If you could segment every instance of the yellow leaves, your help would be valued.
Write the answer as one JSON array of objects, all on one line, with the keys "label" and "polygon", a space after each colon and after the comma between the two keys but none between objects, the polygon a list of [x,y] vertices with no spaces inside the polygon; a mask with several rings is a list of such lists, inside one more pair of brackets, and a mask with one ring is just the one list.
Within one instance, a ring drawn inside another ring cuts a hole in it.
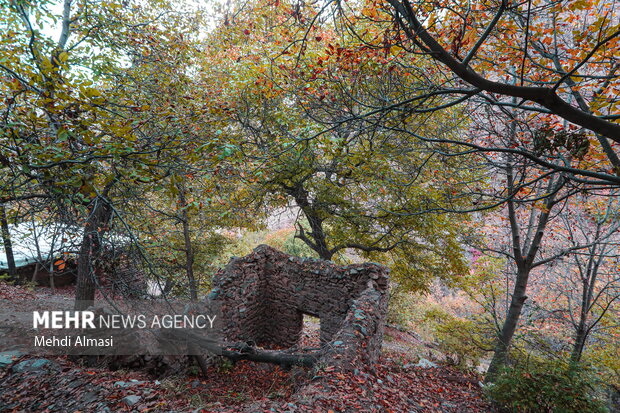
[{"label": "yellow leaves", "polygon": [[62,142],[63,141],[67,140],[69,137],[69,131],[63,127],[62,127],[58,129],[57,135],[58,141]]},{"label": "yellow leaves", "polygon": [[80,86],[80,90],[81,94],[88,98],[100,97],[102,93],[98,90],[94,88],[88,87],[84,87]]},{"label": "yellow leaves", "polygon": [[92,134],[86,133],[82,136],[83,141],[88,145],[91,145],[93,142],[91,135]]},{"label": "yellow leaves", "polygon": [[378,17],[378,13],[376,8],[372,5],[365,7],[362,11],[362,15],[366,17],[368,17],[372,19],[377,19]]},{"label": "yellow leaves", "polygon": [[91,87],[79,86],[80,95],[83,97],[90,100],[92,103],[97,104],[101,104],[105,102],[105,100],[102,95],[102,94],[98,89]]},{"label": "yellow leaves", "polygon": [[464,35],[464,36],[462,40],[462,44],[467,47],[471,45],[472,47],[475,43],[477,38],[477,30],[475,28],[468,30]]},{"label": "yellow leaves", "polygon": [[10,87],[12,91],[19,91],[22,89],[22,85],[20,81],[18,79],[14,78],[13,78],[10,83]]},{"label": "yellow leaves", "polygon": [[582,80],[581,77],[577,76],[570,76],[571,80],[574,82],[578,85],[581,81]]},{"label": "yellow leaves", "polygon": [[46,71],[51,71],[52,69],[52,64],[49,58],[45,57],[43,57],[40,62],[41,67]]},{"label": "yellow leaves", "polygon": [[550,211],[550,209],[546,206],[544,202],[540,201],[536,202],[533,205],[534,208],[539,210],[544,213],[549,213]]},{"label": "yellow leaves", "polygon": [[136,135],[133,133],[133,129],[130,127],[125,127],[121,129],[123,130],[122,131],[121,135],[126,141],[131,142],[135,142],[137,139]]},{"label": "yellow leaves", "polygon": [[425,23],[424,24],[427,28],[431,29],[435,27],[438,20],[438,17],[436,13],[431,13],[429,17]]},{"label": "yellow leaves", "polygon": [[569,8],[573,10],[584,10],[588,8],[589,8],[589,4],[588,0],[577,0],[575,1],[569,5]]},{"label": "yellow leaves", "polygon": [[389,52],[391,56],[397,56],[404,50],[402,47],[395,45],[393,46],[391,46]]}]

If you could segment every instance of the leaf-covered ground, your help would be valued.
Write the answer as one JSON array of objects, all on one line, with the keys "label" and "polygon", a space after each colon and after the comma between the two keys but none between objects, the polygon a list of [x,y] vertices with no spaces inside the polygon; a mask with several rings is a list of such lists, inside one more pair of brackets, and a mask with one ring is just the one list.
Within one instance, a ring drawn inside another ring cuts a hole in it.
[{"label": "leaf-covered ground", "polygon": [[[375,373],[343,374],[324,371],[325,379],[310,384],[304,400],[288,399],[305,382],[296,380],[291,372],[283,371],[277,367],[267,367],[248,362],[241,362],[229,369],[211,371],[208,379],[190,376],[158,380],[143,373],[122,371],[112,372],[101,369],[84,368],[63,359],[52,359],[61,367],[58,372],[13,373],[7,368],[0,375],[0,411],[47,412],[99,411],[182,412],[198,411],[234,413],[248,408],[252,411],[301,412],[358,412],[489,412],[488,405],[483,401],[475,380],[447,367],[429,368],[404,368],[399,361],[385,357]],[[134,395],[140,397],[135,405],[129,407],[125,398]]]},{"label": "leaf-covered ground", "polygon": [[[89,368],[61,357],[48,359],[54,363],[53,369],[30,372],[14,373],[10,366],[0,370],[0,412],[223,412],[230,413],[243,412],[486,412],[490,410],[481,393],[477,377],[466,375],[449,367],[422,368],[415,365],[416,356],[396,349],[408,349],[407,335],[393,331],[390,338],[390,347],[372,373],[360,371],[348,374],[331,371],[329,367],[313,372],[301,369],[283,370],[276,366],[249,362],[240,362],[235,365],[225,364],[211,368],[206,378],[189,371],[185,375],[165,378],[149,376],[146,372],[124,370],[112,371],[101,368]],[[45,299],[50,292],[38,289],[34,292],[2,285],[2,298],[19,300],[30,299]],[[315,342],[315,333],[311,330],[304,336],[304,341]],[[26,356],[15,361],[13,365],[32,357]],[[305,387],[302,395],[297,391]]]}]

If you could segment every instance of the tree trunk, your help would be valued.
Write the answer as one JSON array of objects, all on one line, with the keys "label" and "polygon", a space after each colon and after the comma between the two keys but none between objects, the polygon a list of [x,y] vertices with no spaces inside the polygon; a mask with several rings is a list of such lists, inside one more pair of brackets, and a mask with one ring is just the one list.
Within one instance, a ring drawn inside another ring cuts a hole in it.
[{"label": "tree trunk", "polygon": [[194,258],[194,251],[193,251],[190,233],[189,220],[187,209],[185,193],[185,187],[182,183],[178,185],[179,193],[179,199],[182,210],[182,215],[181,217],[183,229],[184,243],[186,259],[186,274],[188,279],[190,292],[190,297],[192,301],[196,301],[198,299],[197,292],[197,286],[193,270]]},{"label": "tree trunk", "polygon": [[[193,270],[194,258],[194,252],[192,246],[190,233],[189,218],[187,210],[186,195],[186,189],[184,184],[182,181],[178,184],[179,196],[179,200],[182,210],[181,219],[182,221],[186,262],[185,269],[189,284],[190,296],[191,301],[197,301],[198,297],[197,292],[197,286]],[[194,357],[204,377],[208,377],[208,364],[202,355],[195,355]],[[191,350],[195,353],[195,348]]]},{"label": "tree trunk", "polygon": [[508,313],[498,338],[493,357],[486,374],[485,378],[485,382],[489,383],[494,380],[501,366],[505,364],[510,344],[516,330],[521,314],[524,303],[527,299],[526,290],[530,271],[529,267],[518,271],[518,272]]},{"label": "tree trunk", "polygon": [[[590,256],[585,277],[582,282],[582,295],[579,322],[575,334],[575,338],[571,354],[571,363],[575,364],[579,362],[585,345],[588,334],[588,328],[587,326],[589,313],[593,297],[593,292],[597,277],[598,269],[598,264],[594,264],[595,258],[596,246],[590,249]],[[604,251],[602,251],[598,254],[604,255]],[[600,232],[597,231],[597,239]]]},{"label": "tree trunk", "polygon": [[16,274],[16,268],[13,251],[10,233],[9,231],[8,222],[6,215],[6,212],[4,204],[0,203],[0,222],[1,230],[5,253],[6,254],[8,269],[8,274],[11,280],[18,281]]},{"label": "tree trunk", "polygon": [[37,276],[39,269],[39,265],[41,265],[37,262],[35,265],[33,273],[31,278],[31,282],[34,283],[36,282]]},{"label": "tree trunk", "polygon": [[55,290],[54,267],[54,261],[55,261],[53,256],[51,256],[49,271],[49,277],[50,287],[52,294],[55,294]]},{"label": "tree trunk", "polygon": [[111,216],[112,210],[106,199],[99,197],[95,201],[91,214],[87,221],[85,228],[77,265],[77,283],[75,301],[75,310],[83,310],[94,304],[95,294],[97,284],[95,268],[97,256],[99,255],[101,247],[101,236],[107,229]]},{"label": "tree trunk", "polygon": [[333,252],[328,248],[325,234],[322,225],[322,221],[316,215],[304,210],[305,215],[309,222],[312,230],[311,235],[314,241],[314,249],[317,253],[321,259],[331,261],[333,257]]},{"label": "tree trunk", "polygon": [[571,355],[571,363],[575,364],[579,362],[584,348],[587,334],[585,323],[583,319],[581,319],[575,335],[575,340],[573,344]]},{"label": "tree trunk", "polygon": [[277,364],[285,368],[289,368],[294,365],[313,367],[321,354],[320,352],[308,353],[309,354],[291,353],[285,351],[256,349],[250,346],[242,346],[237,349],[223,349],[221,355],[235,362],[242,360],[246,360],[265,363]]}]

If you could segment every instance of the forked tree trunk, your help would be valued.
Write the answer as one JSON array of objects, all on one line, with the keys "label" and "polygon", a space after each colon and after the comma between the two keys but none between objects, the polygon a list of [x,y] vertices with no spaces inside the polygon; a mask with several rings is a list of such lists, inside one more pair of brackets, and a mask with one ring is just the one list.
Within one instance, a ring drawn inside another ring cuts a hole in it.
[{"label": "forked tree trunk", "polygon": [[[506,362],[509,349],[521,316],[524,304],[527,298],[526,293],[529,277],[532,269],[541,264],[535,262],[546,230],[552,208],[556,205],[555,195],[562,185],[560,180],[555,181],[551,180],[545,189],[546,197],[544,203],[544,209],[539,213],[531,206],[527,234],[526,238],[522,240],[521,229],[518,220],[515,202],[510,198],[507,203],[508,216],[510,224],[512,243],[513,257],[517,270],[516,278],[510,305],[503,325],[498,335],[493,357],[485,376],[485,382],[490,383],[494,381],[500,369]],[[516,188],[511,161],[510,158],[506,168],[509,193],[514,193]],[[533,226],[537,219],[537,225]],[[534,229],[533,233],[529,233]]]},{"label": "forked tree trunk", "polygon": [[327,245],[326,235],[323,228],[323,220],[310,201],[308,191],[303,187],[303,183],[300,183],[292,187],[285,187],[289,194],[294,198],[297,205],[303,212],[310,226],[311,233],[306,234],[301,224],[299,226],[299,232],[296,236],[305,243],[318,254],[321,259],[331,261],[333,257],[334,253]]},{"label": "forked tree trunk", "polygon": [[[599,268],[603,259],[606,254],[606,247],[604,244],[599,250],[598,245],[594,245],[589,250],[590,255],[582,283],[582,295],[580,307],[579,321],[575,333],[575,337],[571,354],[571,363],[576,364],[580,361],[589,333],[591,327],[588,326],[588,321],[592,308],[592,303],[595,299],[594,294],[594,289],[597,282]],[[598,239],[600,235],[600,222],[596,232],[595,239]],[[596,324],[598,320],[593,323]]]}]

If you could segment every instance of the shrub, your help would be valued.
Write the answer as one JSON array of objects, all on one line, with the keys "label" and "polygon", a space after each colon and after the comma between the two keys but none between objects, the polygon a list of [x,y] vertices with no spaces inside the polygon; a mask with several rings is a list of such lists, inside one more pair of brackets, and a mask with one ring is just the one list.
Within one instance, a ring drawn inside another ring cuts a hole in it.
[{"label": "shrub", "polygon": [[470,367],[478,367],[480,360],[485,354],[485,348],[489,347],[487,341],[489,340],[484,335],[480,326],[475,319],[467,319],[458,317],[447,312],[439,308],[433,308],[426,311],[425,318],[434,328],[434,335],[440,349],[445,355],[448,361],[457,367],[463,369]]},{"label": "shrub", "polygon": [[567,412],[607,412],[602,401],[593,396],[594,388],[594,380],[588,369],[583,366],[569,366],[565,363],[544,361],[542,362],[529,362],[505,368],[499,373],[494,382],[486,388],[487,395],[501,408],[511,412]]}]

